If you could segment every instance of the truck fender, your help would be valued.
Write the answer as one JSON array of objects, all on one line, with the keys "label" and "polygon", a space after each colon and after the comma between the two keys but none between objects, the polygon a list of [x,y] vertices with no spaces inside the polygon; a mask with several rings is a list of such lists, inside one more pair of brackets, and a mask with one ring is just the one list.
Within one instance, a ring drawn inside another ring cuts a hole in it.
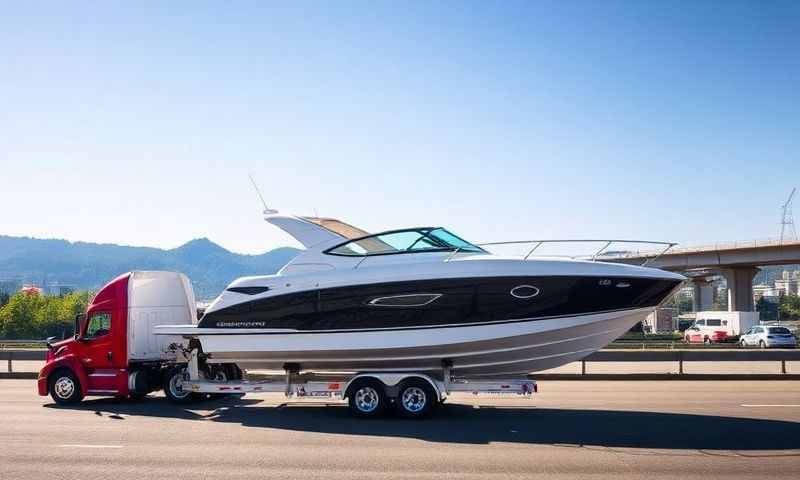
[{"label": "truck fender", "polygon": [[39,394],[45,396],[49,393],[48,388],[49,375],[58,368],[68,368],[77,376],[81,386],[82,395],[87,396],[89,380],[88,376],[79,359],[73,354],[68,354],[57,359],[52,362],[46,364],[39,373],[38,382],[38,386]]}]

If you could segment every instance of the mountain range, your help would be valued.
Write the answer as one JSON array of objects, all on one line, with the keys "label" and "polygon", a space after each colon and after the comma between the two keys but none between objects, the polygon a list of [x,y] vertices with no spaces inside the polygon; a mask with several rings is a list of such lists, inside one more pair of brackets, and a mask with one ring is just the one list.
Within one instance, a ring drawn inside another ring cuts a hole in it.
[{"label": "mountain range", "polygon": [[167,250],[148,247],[138,247],[47,239],[5,236],[0,235],[0,280],[11,280],[39,285],[56,283],[73,287],[79,290],[95,290],[119,274],[133,270],[166,270],[183,272],[191,279],[198,299],[212,299],[234,279],[242,276],[275,273],[301,250],[288,247],[277,248],[260,255],[244,255],[231,252],[205,238],[195,239],[177,248]]}]

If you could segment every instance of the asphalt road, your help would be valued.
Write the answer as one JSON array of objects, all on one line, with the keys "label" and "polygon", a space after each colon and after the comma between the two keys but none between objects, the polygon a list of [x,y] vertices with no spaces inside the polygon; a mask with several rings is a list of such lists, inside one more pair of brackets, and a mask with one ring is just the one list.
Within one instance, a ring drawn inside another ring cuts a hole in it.
[{"label": "asphalt road", "polygon": [[326,406],[321,401],[284,406],[284,399],[274,393],[208,402],[187,408],[170,405],[159,395],[138,403],[97,398],[69,408],[54,407],[49,398],[38,397],[32,380],[0,380],[0,479],[50,479],[261,478],[348,479],[393,477],[442,478],[497,477],[592,478],[800,478],[800,381],[653,381],[620,382],[602,381],[542,382],[541,393],[531,399],[455,396],[429,420],[416,421],[391,418],[370,421],[353,419],[342,405]]}]

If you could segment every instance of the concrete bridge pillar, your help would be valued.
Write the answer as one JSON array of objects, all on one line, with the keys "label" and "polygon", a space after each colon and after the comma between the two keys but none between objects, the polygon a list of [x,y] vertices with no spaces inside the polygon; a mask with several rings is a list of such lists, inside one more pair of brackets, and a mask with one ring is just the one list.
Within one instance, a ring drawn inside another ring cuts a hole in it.
[{"label": "concrete bridge pillar", "polygon": [[713,309],[713,285],[711,280],[706,277],[698,277],[696,278],[692,278],[693,290],[693,309],[695,312],[702,311],[708,311]]},{"label": "concrete bridge pillar", "polygon": [[754,277],[760,270],[756,267],[748,266],[744,267],[726,268],[721,270],[722,275],[725,277],[727,285],[728,303],[728,311],[754,311],[755,309],[753,298],[752,282]]}]

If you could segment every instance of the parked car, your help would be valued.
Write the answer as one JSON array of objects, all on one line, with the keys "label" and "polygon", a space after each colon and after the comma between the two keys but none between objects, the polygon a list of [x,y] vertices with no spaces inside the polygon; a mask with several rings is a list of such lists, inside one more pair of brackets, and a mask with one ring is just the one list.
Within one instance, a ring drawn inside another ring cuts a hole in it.
[{"label": "parked car", "polygon": [[727,320],[713,319],[702,319],[696,321],[693,325],[684,331],[684,340],[688,343],[720,343],[729,337],[731,333],[729,330]]},{"label": "parked car", "polygon": [[758,346],[761,348],[793,348],[797,346],[797,339],[788,328],[781,326],[754,326],[741,336],[739,342],[741,346]]}]

